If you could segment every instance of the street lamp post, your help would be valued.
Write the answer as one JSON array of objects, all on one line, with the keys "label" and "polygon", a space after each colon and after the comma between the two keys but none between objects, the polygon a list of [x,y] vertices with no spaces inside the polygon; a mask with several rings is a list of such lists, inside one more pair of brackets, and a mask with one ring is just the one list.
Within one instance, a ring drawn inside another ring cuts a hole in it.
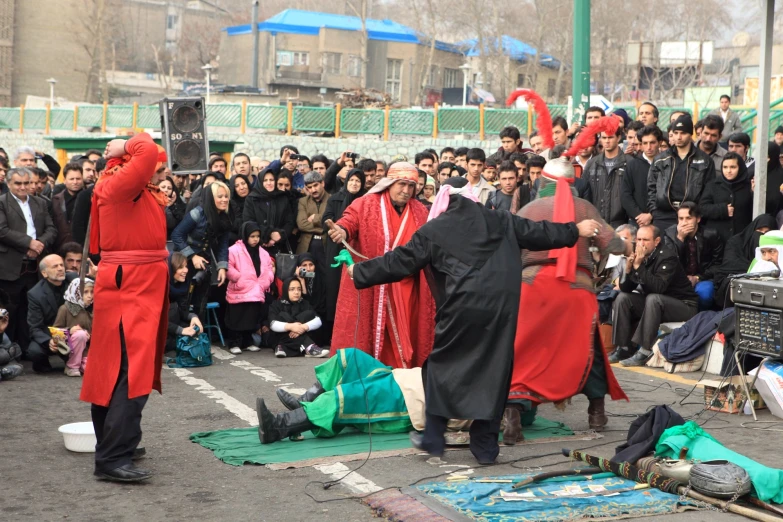
[{"label": "street lamp post", "polygon": [[465,63],[458,68],[463,71],[463,80],[462,101],[462,105],[464,108],[467,104],[467,80],[468,74],[471,68],[470,64]]},{"label": "street lamp post", "polygon": [[210,102],[211,80],[211,71],[213,68],[210,63],[205,65],[200,68],[205,71],[206,79],[206,103],[209,104]]},{"label": "street lamp post", "polygon": [[50,88],[50,108],[54,108],[54,87],[57,82],[57,80],[53,78],[50,78],[46,80],[49,84]]}]

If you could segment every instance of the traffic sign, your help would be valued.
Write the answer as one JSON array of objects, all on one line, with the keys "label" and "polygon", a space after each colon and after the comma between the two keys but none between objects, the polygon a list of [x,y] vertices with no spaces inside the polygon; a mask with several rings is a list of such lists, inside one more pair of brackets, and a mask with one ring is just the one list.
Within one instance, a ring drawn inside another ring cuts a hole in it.
[{"label": "traffic sign", "polygon": [[614,105],[607,99],[601,95],[590,95],[590,106],[597,106],[603,108],[606,114],[611,113],[614,109]]}]

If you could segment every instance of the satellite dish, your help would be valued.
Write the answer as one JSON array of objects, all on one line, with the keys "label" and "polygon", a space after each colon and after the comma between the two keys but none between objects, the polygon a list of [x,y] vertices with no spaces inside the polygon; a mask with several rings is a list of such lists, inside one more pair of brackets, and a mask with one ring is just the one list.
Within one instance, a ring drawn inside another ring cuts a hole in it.
[{"label": "satellite dish", "polygon": [[737,32],[732,39],[732,45],[735,47],[743,47],[747,46],[750,42],[750,35],[746,32]]}]

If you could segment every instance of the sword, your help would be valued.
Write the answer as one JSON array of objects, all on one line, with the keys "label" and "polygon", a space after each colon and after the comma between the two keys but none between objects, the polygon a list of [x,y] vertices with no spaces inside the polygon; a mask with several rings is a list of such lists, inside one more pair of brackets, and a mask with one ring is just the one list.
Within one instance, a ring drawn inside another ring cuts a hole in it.
[{"label": "sword", "polygon": [[84,296],[84,289],[86,276],[89,272],[89,266],[90,262],[89,257],[89,252],[90,236],[92,216],[89,217],[87,228],[82,254],[83,254],[79,272],[80,281],[79,285],[80,295]]},{"label": "sword", "polygon": [[[341,242],[344,247],[351,253],[362,259],[369,260],[369,258],[361,254],[354,249],[347,243],[345,239],[342,239]],[[335,229],[336,225],[331,219],[324,220],[325,225],[331,230]]]}]

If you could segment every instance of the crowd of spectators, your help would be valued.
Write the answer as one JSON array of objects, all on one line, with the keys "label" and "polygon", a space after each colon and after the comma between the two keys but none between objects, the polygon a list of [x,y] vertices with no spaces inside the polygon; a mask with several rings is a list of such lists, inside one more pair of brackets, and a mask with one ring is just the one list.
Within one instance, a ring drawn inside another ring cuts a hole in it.
[{"label": "crowd of spectators", "polygon": [[[553,119],[554,148],[544,149],[542,137],[533,132],[526,147],[519,129],[509,126],[500,132],[498,149],[488,153],[480,148],[426,149],[410,158],[369,158],[350,150],[333,159],[320,154],[305,156],[293,145],[282,147],[277,158],[261,159],[239,152],[229,159],[213,153],[206,173],[181,175],[164,167],[154,177],[168,202],[165,210],[170,253],[169,349],[174,349],[178,337],[202,333],[208,302],[219,302],[219,320],[227,336],[232,354],[269,348],[279,357],[322,357],[328,354],[340,284],[340,269],[330,265],[342,246],[329,239],[326,222],[339,220],[347,208],[383,178],[390,164],[403,159],[414,162],[420,172],[415,197],[429,208],[446,178],[465,176],[479,201],[491,209],[515,213],[536,197],[541,173],[589,123],[605,115],[602,109],[591,106],[580,124],[569,125],[564,118]],[[602,261],[596,258],[596,291],[610,296],[602,301],[603,319],[614,324],[612,361],[634,366],[647,362],[661,322],[687,320],[699,311],[725,307],[728,275],[749,269],[761,234],[780,229],[783,179],[780,156],[783,128],[777,129],[767,160],[766,214],[753,219],[755,160],[749,155],[750,137],[742,131],[725,95],[720,108],[696,123],[687,112],[672,113],[667,132],[661,132],[658,107],[648,101],[641,105],[633,122],[623,110],[612,113],[622,122],[616,134],[602,136],[572,159],[577,173],[574,191],[597,208],[603,220],[635,245],[635,253],[602,273]],[[36,373],[51,371],[51,357],[62,357],[67,375],[80,376],[88,352],[93,281],[78,281],[90,214],[92,189],[107,165],[100,151],[90,150],[61,166],[51,156],[22,146],[10,157],[0,150],[0,379],[18,375],[20,356],[31,360]],[[92,278],[100,266],[98,257],[85,260]],[[55,333],[64,331],[65,343]]]}]

